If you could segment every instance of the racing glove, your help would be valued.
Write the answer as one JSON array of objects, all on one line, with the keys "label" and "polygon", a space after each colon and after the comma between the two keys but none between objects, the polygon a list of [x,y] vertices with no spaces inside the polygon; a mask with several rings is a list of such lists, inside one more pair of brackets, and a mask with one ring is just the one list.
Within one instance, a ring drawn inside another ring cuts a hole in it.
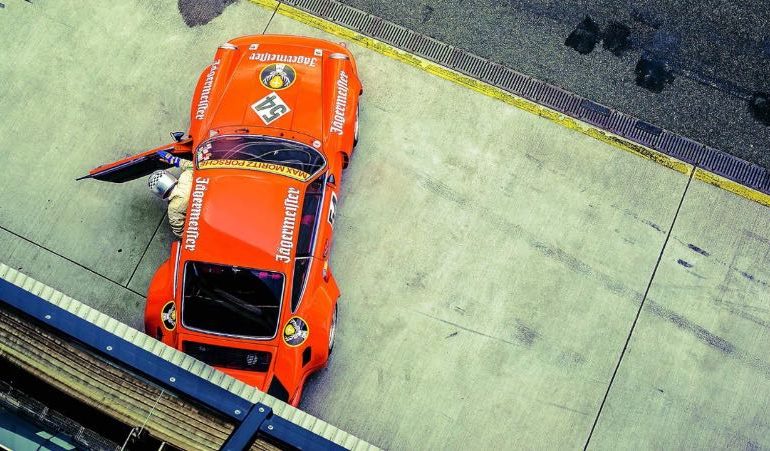
[{"label": "racing glove", "polygon": [[156,153],[160,159],[174,166],[179,167],[181,166],[181,159],[166,151],[161,150]]}]

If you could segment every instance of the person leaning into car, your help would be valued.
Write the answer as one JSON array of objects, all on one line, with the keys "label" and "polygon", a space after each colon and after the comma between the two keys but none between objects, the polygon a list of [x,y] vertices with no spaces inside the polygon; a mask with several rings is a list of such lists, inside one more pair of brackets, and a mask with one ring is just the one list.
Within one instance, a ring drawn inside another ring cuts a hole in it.
[{"label": "person leaning into car", "polygon": [[188,208],[188,203],[192,187],[192,171],[193,165],[191,161],[177,157],[166,151],[158,151],[160,159],[174,166],[179,167],[182,171],[178,179],[168,171],[164,170],[158,170],[152,173],[149,178],[148,183],[150,190],[163,199],[168,201],[168,205],[167,209],[170,227],[176,236],[181,237],[183,231]]}]

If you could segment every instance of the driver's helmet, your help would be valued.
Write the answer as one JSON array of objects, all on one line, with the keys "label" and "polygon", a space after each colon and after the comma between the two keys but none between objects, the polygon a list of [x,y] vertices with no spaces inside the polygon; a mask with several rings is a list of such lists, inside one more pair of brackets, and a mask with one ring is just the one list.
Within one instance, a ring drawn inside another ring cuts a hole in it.
[{"label": "driver's helmet", "polygon": [[172,175],[168,172],[163,170],[156,170],[149,176],[148,185],[152,192],[163,199],[167,199],[171,192],[178,182],[177,178]]}]

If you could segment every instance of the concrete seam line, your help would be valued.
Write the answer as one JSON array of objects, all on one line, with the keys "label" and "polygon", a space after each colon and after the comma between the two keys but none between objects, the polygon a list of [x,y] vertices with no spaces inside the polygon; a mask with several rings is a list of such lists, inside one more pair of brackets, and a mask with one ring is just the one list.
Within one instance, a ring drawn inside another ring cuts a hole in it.
[{"label": "concrete seam line", "polygon": [[150,238],[142,254],[138,260],[136,265],[131,275],[125,285],[128,290],[130,284],[138,269],[141,264],[143,259],[148,251],[164,220],[168,213],[162,215],[156,228],[153,234]]},{"label": "concrete seam line", "polygon": [[[578,119],[485,82],[459,72],[389,44],[312,14],[301,9],[276,0],[248,0],[252,3],[277,12],[284,16],[344,39],[348,39],[366,48],[485,95],[544,118],[574,131],[584,134],[607,144],[686,175],[693,169],[692,164],[624,137]],[[695,178],[732,193],[765,206],[770,206],[770,195],[754,189],[723,176],[698,167]]]},{"label": "concrete seam line", "polygon": [[615,367],[587,438],[583,448],[586,451],[592,438],[600,417],[609,395],[611,389],[631,340],[634,331],[642,311],[661,262],[676,223],[677,219],[693,178],[697,172],[698,168],[695,168],[690,174],[676,210],[667,234],[653,269],[638,309],[635,316]]}]

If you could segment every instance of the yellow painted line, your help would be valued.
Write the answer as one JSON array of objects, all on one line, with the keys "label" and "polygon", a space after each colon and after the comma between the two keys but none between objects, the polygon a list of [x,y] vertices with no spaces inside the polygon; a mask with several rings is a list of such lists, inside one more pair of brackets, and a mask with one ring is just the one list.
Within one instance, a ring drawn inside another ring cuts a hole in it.
[{"label": "yellow painted line", "polygon": [[764,193],[760,192],[734,181],[713,173],[701,168],[697,168],[693,177],[696,179],[720,188],[765,206],[770,207],[770,196]]},{"label": "yellow painted line", "polygon": [[[594,126],[565,115],[556,111],[440,65],[397,48],[301,10],[274,0],[250,0],[251,2],[277,12],[282,15],[338,37],[352,41],[361,46],[478,92],[554,122],[567,128],[581,133],[617,148],[654,162],[688,176],[693,169],[692,165]],[[694,176],[695,178],[766,206],[770,206],[770,196],[698,167]]]}]

